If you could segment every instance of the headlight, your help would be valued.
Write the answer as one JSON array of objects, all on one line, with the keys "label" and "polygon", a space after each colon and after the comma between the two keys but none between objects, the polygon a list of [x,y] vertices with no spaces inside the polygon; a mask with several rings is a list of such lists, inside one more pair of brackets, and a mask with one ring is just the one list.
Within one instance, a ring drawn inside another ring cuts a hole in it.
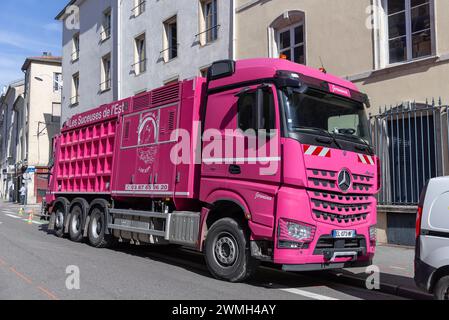
[{"label": "headlight", "polygon": [[298,248],[302,247],[306,244],[311,243],[315,237],[316,227],[304,223],[281,219],[279,225],[279,236],[278,238],[279,242],[279,246],[283,248]]},{"label": "headlight", "polygon": [[371,226],[369,229],[370,241],[372,242],[376,242],[377,240],[377,227],[375,226]]}]

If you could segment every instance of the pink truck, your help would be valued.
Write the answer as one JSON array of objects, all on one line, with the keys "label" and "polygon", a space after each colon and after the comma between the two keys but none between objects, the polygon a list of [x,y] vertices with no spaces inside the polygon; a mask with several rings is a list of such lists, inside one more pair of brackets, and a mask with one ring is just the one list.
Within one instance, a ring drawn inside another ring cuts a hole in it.
[{"label": "pink truck", "polygon": [[61,134],[54,139],[54,158],[44,211],[50,216],[50,228],[60,237],[68,234],[71,240],[79,242],[86,238],[93,247],[107,247],[117,242],[136,244],[179,245],[203,252],[210,272],[217,278],[233,282],[243,281],[251,275],[261,261],[279,265],[286,271],[306,271],[370,265],[374,255],[376,242],[376,194],[380,188],[379,161],[370,145],[369,123],[366,110],[370,106],[367,96],[359,92],[354,84],[326,73],[281,59],[253,59],[238,61],[218,61],[211,66],[206,79],[199,77],[169,85],[74,116],[64,124]]}]

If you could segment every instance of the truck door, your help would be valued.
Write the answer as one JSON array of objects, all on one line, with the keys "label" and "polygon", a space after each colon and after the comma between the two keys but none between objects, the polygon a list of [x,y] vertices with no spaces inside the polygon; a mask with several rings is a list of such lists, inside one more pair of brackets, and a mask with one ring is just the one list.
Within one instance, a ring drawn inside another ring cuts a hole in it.
[{"label": "truck door", "polygon": [[239,192],[248,201],[252,216],[253,222],[274,228],[275,198],[280,185],[281,178],[280,137],[280,115],[278,105],[277,93],[274,86],[270,84],[264,84],[241,89],[237,94],[233,109],[232,129],[234,130],[234,148],[235,152],[233,162],[228,164],[227,172],[228,176],[228,187]]}]

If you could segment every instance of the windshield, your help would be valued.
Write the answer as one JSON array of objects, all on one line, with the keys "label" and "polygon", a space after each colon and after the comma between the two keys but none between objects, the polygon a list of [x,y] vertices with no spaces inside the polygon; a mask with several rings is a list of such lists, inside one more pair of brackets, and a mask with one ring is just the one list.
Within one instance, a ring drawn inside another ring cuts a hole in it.
[{"label": "windshield", "polygon": [[332,136],[338,139],[343,139],[366,144],[370,141],[368,128],[369,124],[365,109],[362,103],[312,89],[308,89],[306,93],[301,93],[300,89],[292,88],[286,88],[282,90],[282,96],[285,108],[288,130],[291,132],[297,132]]}]

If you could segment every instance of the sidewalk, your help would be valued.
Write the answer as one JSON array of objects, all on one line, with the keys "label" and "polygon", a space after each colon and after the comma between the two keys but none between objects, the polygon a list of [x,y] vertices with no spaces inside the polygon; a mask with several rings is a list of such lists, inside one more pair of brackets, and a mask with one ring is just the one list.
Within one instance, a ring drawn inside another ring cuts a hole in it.
[{"label": "sidewalk", "polygon": [[[432,299],[433,297],[417,288],[414,281],[414,248],[383,245],[378,245],[373,264],[380,269],[380,291],[411,299],[424,300]],[[368,276],[365,272],[366,268],[355,268],[353,269],[346,269],[332,272],[332,276],[337,277],[340,281],[366,288],[365,282]]]}]

